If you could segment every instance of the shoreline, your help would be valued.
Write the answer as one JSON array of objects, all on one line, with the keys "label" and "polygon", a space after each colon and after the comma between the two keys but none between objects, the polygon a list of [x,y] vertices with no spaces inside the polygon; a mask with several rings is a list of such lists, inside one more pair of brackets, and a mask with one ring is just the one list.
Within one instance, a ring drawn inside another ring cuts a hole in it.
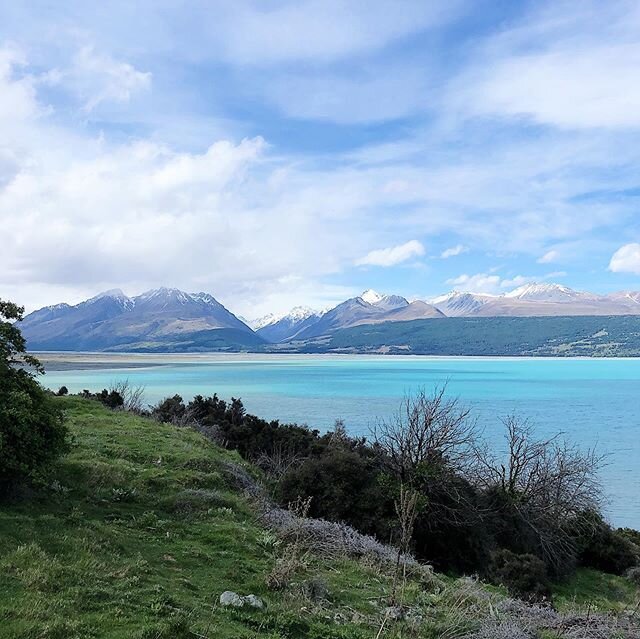
[{"label": "shoreline", "polygon": [[32,355],[39,359],[47,371],[100,370],[131,370],[148,369],[174,365],[216,364],[220,365],[237,363],[266,364],[275,362],[336,361],[415,361],[452,361],[557,362],[590,361],[595,362],[619,361],[640,362],[640,357],[591,357],[585,356],[565,357],[551,356],[447,355],[344,353],[245,353],[122,353],[33,351]]}]

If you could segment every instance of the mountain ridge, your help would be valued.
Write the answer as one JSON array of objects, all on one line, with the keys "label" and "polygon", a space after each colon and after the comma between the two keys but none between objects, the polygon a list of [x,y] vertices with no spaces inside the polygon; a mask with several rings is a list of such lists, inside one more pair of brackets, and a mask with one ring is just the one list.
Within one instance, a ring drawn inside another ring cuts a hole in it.
[{"label": "mountain ridge", "polygon": [[371,288],[327,310],[320,311],[306,306],[296,306],[287,313],[269,315],[247,323],[227,309],[209,292],[188,293],[176,288],[159,287],[129,298],[121,289],[111,289],[74,305],[63,303],[47,306],[28,314],[20,324],[31,350],[122,350],[135,351],[256,350],[268,344],[306,343],[357,326],[453,318],[640,316],[640,291],[623,291],[602,295],[572,289],[560,284],[531,282],[500,295],[453,291],[429,300],[408,300],[400,295],[381,294]]}]

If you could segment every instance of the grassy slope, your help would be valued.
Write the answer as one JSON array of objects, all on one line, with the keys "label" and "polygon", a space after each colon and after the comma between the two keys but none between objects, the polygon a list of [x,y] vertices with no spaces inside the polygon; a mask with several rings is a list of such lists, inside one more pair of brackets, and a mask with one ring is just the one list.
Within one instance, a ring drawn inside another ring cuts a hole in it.
[{"label": "grassy slope", "polygon": [[[240,462],[236,455],[215,447],[193,431],[162,425],[127,414],[110,412],[98,404],[74,397],[60,400],[67,409],[75,442],[73,450],[56,471],[57,481],[43,496],[0,509],[0,625],[2,638],[176,638],[185,637],[285,637],[348,638],[373,637],[381,616],[379,604],[390,593],[391,575],[353,560],[329,561],[311,558],[297,579],[319,575],[327,582],[331,604],[315,605],[292,590],[278,593],[266,590],[265,577],[274,565],[274,538],[261,529],[245,499],[226,484],[222,466],[226,460]],[[444,577],[426,589],[413,580],[407,586],[406,601],[418,603],[429,621],[418,636],[441,637],[439,629],[451,623],[448,610],[461,604],[460,586]],[[566,605],[574,600],[584,606],[592,594],[600,599],[600,608],[628,605],[637,594],[626,582],[582,572],[576,582],[557,594]],[[218,595],[225,590],[258,594],[268,602],[267,612],[230,611],[217,606]],[[614,601],[604,599],[601,579],[618,586]],[[208,490],[206,502],[185,497],[184,490]],[[408,636],[404,623],[384,633],[385,637]]]},{"label": "grassy slope", "polygon": [[[337,626],[320,615],[298,615],[300,604],[288,595],[266,591],[265,578],[273,563],[268,536],[259,527],[245,499],[227,486],[220,465],[226,460],[240,461],[236,455],[215,447],[191,430],[167,426],[123,413],[112,413],[96,403],[74,398],[64,398],[75,442],[72,453],[63,461],[57,474],[60,487],[43,498],[0,509],[0,614],[2,637],[193,637],[184,627],[208,637],[369,637],[370,631],[359,626]],[[309,574],[322,574],[329,584],[335,610],[350,607],[367,613],[371,608],[369,600],[387,594],[390,579],[355,562],[311,563]],[[267,613],[223,610],[215,604],[224,590],[260,594],[270,605]],[[218,498],[189,516],[175,510],[176,496],[185,489],[216,490]]]}]

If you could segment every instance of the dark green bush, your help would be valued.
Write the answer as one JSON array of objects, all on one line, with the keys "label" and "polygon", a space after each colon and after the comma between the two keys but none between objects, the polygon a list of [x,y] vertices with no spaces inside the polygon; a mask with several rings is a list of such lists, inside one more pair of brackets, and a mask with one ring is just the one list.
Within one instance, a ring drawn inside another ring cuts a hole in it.
[{"label": "dark green bush", "polygon": [[0,491],[5,492],[20,481],[32,481],[40,479],[49,464],[67,449],[67,430],[64,424],[62,412],[54,403],[50,395],[40,386],[31,370],[42,372],[40,363],[26,353],[26,344],[18,328],[12,321],[21,319],[23,310],[13,303],[0,301]]},{"label": "dark green bush", "polygon": [[588,513],[582,516],[587,525],[583,526],[586,532],[579,540],[580,546],[579,561],[581,565],[598,569],[612,574],[621,575],[640,563],[640,549],[630,538],[629,534],[611,528],[598,513]]},{"label": "dark green bush", "polygon": [[183,421],[186,411],[186,407],[181,396],[177,394],[172,397],[168,397],[161,401],[153,408],[151,413],[153,418],[165,423],[179,424]]},{"label": "dark green bush", "polygon": [[92,393],[88,390],[82,390],[81,396],[87,399],[97,400],[109,408],[114,409],[120,409],[124,407],[124,399],[118,391],[104,389],[97,393]]},{"label": "dark green bush", "polygon": [[285,504],[293,502],[299,497],[311,497],[309,515],[313,517],[348,523],[363,532],[384,538],[388,536],[389,524],[395,519],[392,499],[390,494],[386,493],[380,481],[380,470],[374,456],[365,454],[367,450],[360,451],[354,450],[347,444],[340,443],[326,448],[320,456],[307,458],[299,464],[291,467],[282,478],[276,489],[276,495],[280,503]]},{"label": "dark green bush", "polygon": [[506,549],[501,549],[493,553],[487,576],[494,583],[506,587],[511,595],[526,600],[540,602],[551,598],[550,582],[546,566],[543,561],[534,555],[528,554],[516,554]]}]

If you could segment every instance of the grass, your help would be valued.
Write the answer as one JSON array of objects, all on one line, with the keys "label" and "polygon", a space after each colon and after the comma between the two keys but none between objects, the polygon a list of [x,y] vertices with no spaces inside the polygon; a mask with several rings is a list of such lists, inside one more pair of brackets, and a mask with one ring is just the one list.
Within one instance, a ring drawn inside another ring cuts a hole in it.
[{"label": "grass", "polygon": [[[57,399],[65,408],[73,438],[73,448],[56,469],[51,484],[21,502],[0,507],[0,635],[4,639],[98,639],[265,638],[368,639],[376,637],[393,584],[390,570],[356,560],[327,560],[307,554],[284,590],[269,591],[266,578],[290,551],[260,525],[248,501],[225,480],[224,463],[244,464],[236,454],[218,448],[194,431],[161,424],[123,412],[113,412],[92,401],[69,397]],[[424,623],[414,630],[410,621],[388,625],[380,637],[455,637],[452,627],[465,632],[473,627],[473,618],[459,613],[467,606],[477,615],[488,614],[503,595],[496,589],[464,585],[462,581],[436,576],[428,579],[412,577],[406,585],[405,601],[419,611]],[[556,595],[561,605],[626,606],[638,592],[624,580],[581,570],[573,581],[558,588]],[[229,610],[218,606],[219,595],[226,590],[261,596],[267,604],[266,611]],[[319,583],[325,592],[319,600],[310,595],[309,583]]]},{"label": "grass", "polygon": [[[273,551],[246,500],[226,483],[222,467],[224,462],[242,463],[238,456],[214,446],[193,431],[160,424],[130,414],[109,411],[97,403],[77,398],[63,398],[74,442],[72,451],[61,463],[49,488],[27,501],[0,508],[0,621],[3,638],[112,637],[116,638],[243,637],[369,637],[370,629],[359,624],[334,623],[333,616],[344,608],[343,619],[352,619],[348,609],[361,607],[364,613],[377,611],[368,601],[388,595],[391,578],[355,562],[311,562],[299,579],[314,575],[326,580],[333,612],[329,620],[325,611],[300,613],[300,607],[313,608],[289,592],[269,592],[265,580],[275,561]],[[224,590],[257,594],[268,603],[267,613],[232,611],[218,607],[218,597]]]},{"label": "grass", "polygon": [[554,591],[554,601],[559,610],[588,610],[600,612],[615,612],[637,608],[639,600],[638,587],[625,578],[591,569],[585,568],[579,568],[573,576],[566,582],[556,585]]}]

